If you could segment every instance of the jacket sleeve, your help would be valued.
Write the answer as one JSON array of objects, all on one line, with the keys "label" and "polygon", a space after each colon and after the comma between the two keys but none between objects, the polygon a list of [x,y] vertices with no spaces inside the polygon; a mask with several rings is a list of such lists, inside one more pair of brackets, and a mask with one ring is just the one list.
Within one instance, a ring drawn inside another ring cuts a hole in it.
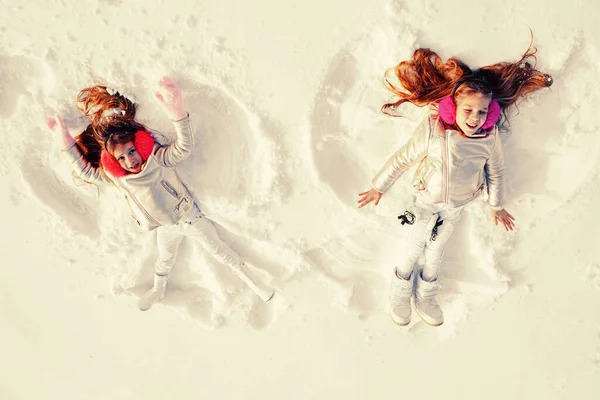
[{"label": "jacket sleeve", "polygon": [[427,147],[431,132],[431,116],[428,116],[417,126],[408,142],[403,145],[384,165],[372,180],[372,184],[375,189],[382,193],[388,190],[391,185],[408,169],[417,162],[421,160],[427,153]]},{"label": "jacket sleeve", "polygon": [[109,181],[101,170],[95,167],[89,162],[87,160],[80,150],[76,143],[73,143],[68,149],[63,150],[70,162],[76,174],[85,181],[91,183],[108,183]]},{"label": "jacket sleeve", "polygon": [[191,154],[194,147],[193,131],[188,113],[184,118],[173,122],[176,130],[176,138],[169,146],[158,148],[155,153],[156,158],[160,164],[166,167],[173,167],[188,158]]},{"label": "jacket sleeve", "polygon": [[497,131],[496,131],[491,153],[484,167],[487,179],[488,193],[488,203],[493,209],[500,210],[504,207],[506,200],[506,185],[505,166],[503,148],[501,140]]}]

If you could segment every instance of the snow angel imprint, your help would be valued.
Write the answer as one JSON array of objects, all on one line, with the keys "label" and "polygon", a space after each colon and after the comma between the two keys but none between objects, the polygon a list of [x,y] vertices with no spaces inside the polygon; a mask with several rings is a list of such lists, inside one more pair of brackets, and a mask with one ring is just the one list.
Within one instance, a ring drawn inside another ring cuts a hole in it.
[{"label": "snow angel imprint", "polygon": [[[536,48],[530,47],[517,62],[503,62],[473,70],[457,58],[450,58],[445,62],[434,52],[428,49],[417,49],[410,60],[401,62],[394,68],[387,71],[383,83],[397,97],[382,107],[382,112],[392,116],[400,116],[397,110],[401,104],[408,102],[420,107],[431,106],[431,111],[415,130],[411,137],[385,164],[372,180],[372,188],[359,194],[359,208],[373,202],[376,206],[383,195],[401,174],[413,165],[417,165],[414,181],[414,204],[400,217],[402,224],[411,225],[409,249],[395,267],[392,279],[390,298],[392,319],[399,325],[408,325],[411,317],[411,306],[426,323],[435,326],[443,324],[443,313],[435,299],[438,288],[437,273],[442,261],[442,254],[465,205],[483,193],[487,192],[493,223],[502,225],[508,232],[514,229],[514,217],[504,208],[507,203],[503,149],[498,132],[498,124],[507,117],[506,111],[519,100],[542,88],[552,86],[552,78],[536,69],[528,60],[535,59]],[[422,270],[413,272],[415,263],[423,253],[425,261]]]},{"label": "snow angel imprint", "polygon": [[177,136],[171,145],[161,146],[144,126],[135,121],[136,106],[127,96],[104,86],[95,86],[81,90],[77,98],[78,107],[91,122],[85,131],[73,138],[59,115],[47,120],[48,127],[60,136],[63,148],[75,171],[84,181],[91,183],[110,183],[122,193],[130,208],[134,221],[141,230],[157,230],[158,258],[156,262],[153,288],[139,299],[138,305],[141,310],[147,310],[164,296],[169,273],[175,261],[183,237],[187,236],[198,242],[219,261],[227,265],[257,294],[265,301],[269,301],[275,292],[251,276],[249,268],[236,252],[220,239],[212,221],[203,215],[196,201],[178,175],[175,167],[192,153],[193,145],[193,131],[180,89],[174,81],[164,77],[160,82],[155,96],[164,111],[173,122]]}]

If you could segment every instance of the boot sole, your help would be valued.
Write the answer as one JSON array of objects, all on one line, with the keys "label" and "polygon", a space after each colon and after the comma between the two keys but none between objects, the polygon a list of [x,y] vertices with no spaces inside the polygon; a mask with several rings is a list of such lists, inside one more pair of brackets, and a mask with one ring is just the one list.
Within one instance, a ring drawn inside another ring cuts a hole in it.
[{"label": "boot sole", "polygon": [[394,317],[394,315],[390,310],[390,316],[392,320],[396,325],[401,326],[406,326],[410,324],[410,319],[406,322],[405,323],[397,321]]},{"label": "boot sole", "polygon": [[418,311],[416,307],[412,298],[411,299],[411,305],[413,309],[422,320],[424,322],[428,325],[434,327],[441,326],[443,323],[443,321],[437,324],[428,322]]},{"label": "boot sole", "polygon": [[393,315],[391,318],[395,325],[396,324],[398,326],[406,326],[410,324],[410,321],[409,321],[405,323],[400,323],[396,321],[393,317]]}]

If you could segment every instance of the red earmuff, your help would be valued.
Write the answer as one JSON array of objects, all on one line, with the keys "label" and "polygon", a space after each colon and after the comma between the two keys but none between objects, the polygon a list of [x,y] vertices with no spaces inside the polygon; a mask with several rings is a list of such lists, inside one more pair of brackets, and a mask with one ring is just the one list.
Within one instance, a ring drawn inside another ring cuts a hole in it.
[{"label": "red earmuff", "polygon": [[439,103],[438,108],[438,112],[440,116],[445,123],[449,125],[453,125],[456,121],[456,106],[452,96],[445,96]]},{"label": "red earmuff", "polygon": [[[140,130],[135,133],[134,146],[145,162],[148,159],[152,153],[155,142],[153,137],[147,132]],[[103,169],[114,177],[121,177],[126,175],[129,173],[124,170],[116,159],[109,153],[105,150],[102,150],[100,163]]]},{"label": "red earmuff", "polygon": [[[445,123],[452,125],[456,122],[456,104],[455,104],[452,96],[446,96],[439,102],[438,111],[440,116]],[[501,108],[498,102],[493,98],[489,106],[486,120],[480,129],[485,130],[492,128],[498,121],[500,117]]]},{"label": "red earmuff", "polygon": [[145,162],[149,158],[153,151],[155,142],[153,137],[147,132],[140,130],[135,133],[134,146]]}]

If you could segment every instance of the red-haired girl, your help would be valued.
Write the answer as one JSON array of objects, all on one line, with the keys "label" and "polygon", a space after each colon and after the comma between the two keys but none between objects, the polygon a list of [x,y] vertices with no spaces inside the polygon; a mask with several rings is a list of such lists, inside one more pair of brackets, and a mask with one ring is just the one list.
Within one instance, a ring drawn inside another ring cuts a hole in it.
[{"label": "red-haired girl", "polygon": [[180,89],[171,78],[163,78],[160,82],[155,97],[173,123],[176,131],[176,138],[172,144],[164,147],[158,144],[144,126],[134,121],[136,110],[135,104],[124,95],[104,86],[95,86],[84,89],[78,94],[78,107],[90,120],[90,124],[84,132],[73,138],[59,116],[47,120],[48,127],[60,135],[63,147],[76,173],[87,182],[94,183],[110,182],[125,196],[137,226],[145,230],[157,230],[158,259],[155,267],[156,271],[153,288],[139,299],[138,305],[141,310],[147,310],[164,296],[169,272],[174,263],[178,249],[184,236],[188,236],[199,243],[218,260],[232,268],[241,279],[265,301],[272,299],[274,291],[251,277],[248,268],[239,255],[220,239],[213,223],[202,214],[194,198],[179,177],[175,167],[189,156],[193,149],[193,132]]},{"label": "red-haired girl", "polygon": [[[414,204],[400,219],[411,226],[409,250],[395,267],[392,279],[390,299],[392,320],[399,325],[408,325],[411,317],[411,306],[426,323],[435,326],[443,324],[443,314],[435,298],[438,289],[437,272],[442,260],[443,251],[464,206],[486,190],[494,224],[500,222],[507,231],[514,229],[514,217],[504,208],[506,203],[505,169],[502,143],[498,133],[498,124],[501,118],[506,118],[506,112],[516,101],[552,84],[552,77],[535,69],[528,59],[534,58],[535,49],[530,47],[517,62],[503,62],[473,70],[455,57],[443,62],[436,53],[428,49],[417,49],[411,58],[386,72],[385,86],[396,95],[396,100],[382,106],[382,113],[398,117],[397,108],[406,101],[420,107],[432,104],[432,111],[416,129],[409,141],[392,156],[372,180],[372,189],[359,194],[359,208],[373,202],[376,206],[383,195],[401,174],[413,165],[418,164],[414,180]],[[421,271],[413,273],[413,265],[423,253],[425,262]],[[393,84],[389,78],[392,73],[400,84]]]}]

